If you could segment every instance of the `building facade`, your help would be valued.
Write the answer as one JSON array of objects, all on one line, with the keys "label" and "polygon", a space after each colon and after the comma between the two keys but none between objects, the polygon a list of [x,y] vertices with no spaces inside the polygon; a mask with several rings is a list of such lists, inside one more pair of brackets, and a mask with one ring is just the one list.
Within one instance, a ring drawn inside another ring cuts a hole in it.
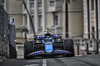
[{"label": "building facade", "polygon": [[[45,33],[44,32],[47,28],[51,29],[51,33],[56,34],[62,34],[63,38],[66,38],[66,34],[69,34],[69,37],[78,37],[82,36],[84,31],[83,28],[84,30],[83,14],[83,0],[24,0],[27,6],[28,10],[31,15],[33,22],[34,28],[35,26],[35,31],[37,35],[41,35]],[[24,34],[22,33],[21,32],[22,27],[26,27],[29,31],[28,35],[27,33],[28,39],[29,40],[33,38],[33,33],[29,17],[23,4],[22,1],[18,0],[1,0],[3,4],[5,9],[8,13],[10,17],[14,17],[15,18],[16,32],[16,42],[18,43],[17,46],[17,53],[19,58],[23,56],[23,45],[22,45],[24,42]],[[68,7],[66,7],[66,5],[68,2]],[[65,10],[68,9],[68,11]],[[69,12],[68,13],[68,14],[65,13]],[[67,29],[68,31],[68,32],[66,31]],[[68,15],[68,19],[67,17]],[[67,25],[69,26],[66,26]]]},{"label": "building facade", "polygon": [[[83,35],[83,1],[77,0],[73,1],[73,0],[68,1],[66,0],[29,0],[31,1],[26,0],[27,6],[27,7],[31,7],[29,8],[28,8],[30,13],[31,13],[33,19],[34,27],[35,25],[35,30],[36,34],[44,34],[44,30],[48,29],[47,28],[51,29],[51,33],[56,34],[62,34],[64,38],[66,34],[66,29],[68,29],[69,38],[70,37]],[[32,29],[30,25],[29,18],[26,19],[27,23],[24,20],[25,20],[25,16],[28,17],[27,12],[25,14],[25,9],[22,10],[24,10],[23,12],[24,14],[23,19],[24,17],[23,23],[24,26],[26,24],[27,27],[28,25],[28,31],[29,29],[30,33],[28,36],[28,37],[32,37]],[[66,1],[68,4],[68,28],[66,28]],[[23,7],[24,9],[24,6]]]},{"label": "building facade", "polygon": [[14,0],[1,0],[1,2],[4,6],[5,10],[6,10],[10,17],[13,17],[15,22],[16,28],[16,38],[17,36],[16,40],[17,42],[22,44],[24,41],[23,34],[21,33],[22,23],[23,25],[22,21],[23,22],[22,18],[23,20],[22,9],[22,3],[20,1]]},{"label": "building facade", "polygon": [[[100,45],[96,45],[98,44],[92,39],[100,39],[100,30],[99,32],[100,28],[100,18],[99,20],[100,16],[100,0],[83,0],[83,4],[84,16],[84,38],[91,39],[92,40],[90,44],[89,45],[89,50],[93,52],[97,50],[97,49],[95,48],[100,47]],[[87,49],[86,48],[86,44],[85,44],[82,46],[83,50]],[[99,50],[100,52],[100,49]]]},{"label": "building facade", "polygon": [[[65,22],[61,20],[64,20],[65,16],[62,14],[65,14],[65,12],[63,8],[61,7],[65,6],[63,4],[64,2],[60,0],[59,1],[53,0],[48,1],[50,0],[25,0],[26,3],[29,11],[33,20],[33,26],[34,24],[36,34],[39,35],[44,34],[44,32],[47,28],[51,29],[51,33],[56,34],[62,34],[63,30],[63,22]],[[28,15],[23,5],[23,11],[22,9],[23,17],[23,26],[26,26],[27,27],[29,31],[28,38],[32,38],[33,36],[32,37],[33,34],[32,29]]]},{"label": "building facade", "polygon": [[[36,34],[39,35],[44,34],[44,32],[47,28],[51,29],[51,33],[56,34],[62,34],[64,38],[66,34],[67,33],[69,34],[69,37],[79,36],[83,35],[83,1],[77,0],[24,0],[26,3],[28,9],[31,15],[33,22],[33,26],[34,24]],[[21,30],[23,26],[27,28],[29,31],[28,36],[27,34],[28,38],[28,39],[32,39],[33,38],[33,34],[31,25],[28,14],[27,14],[26,10],[23,5],[22,1],[18,0],[3,0],[4,6],[7,12],[8,12],[10,17],[14,17],[15,18],[16,32],[17,32],[16,34],[17,38],[16,41],[20,43],[23,43],[24,41],[24,36],[21,32]],[[68,18],[67,19],[66,17],[66,3],[68,3]],[[66,23],[67,25],[68,24],[68,28],[66,28]],[[68,21],[68,23],[66,22],[66,18]],[[67,31],[66,33],[66,29],[68,29],[68,33]]]},{"label": "building facade", "polygon": [[[69,0],[68,5],[68,27],[69,37],[82,37],[83,33],[84,33],[83,28],[84,30],[83,26],[84,28],[83,23],[83,0]],[[66,22],[65,21],[65,23],[66,23]],[[66,28],[65,27],[65,29],[66,29]]]},{"label": "building facade", "polygon": [[100,26],[99,20],[100,22],[99,18],[100,10],[99,12],[100,8],[99,9],[100,5],[100,1],[98,0],[83,0],[84,6],[84,36],[85,38],[89,38],[93,39],[91,38],[99,39],[100,38],[99,33],[100,33],[99,30],[100,29],[99,24]]}]

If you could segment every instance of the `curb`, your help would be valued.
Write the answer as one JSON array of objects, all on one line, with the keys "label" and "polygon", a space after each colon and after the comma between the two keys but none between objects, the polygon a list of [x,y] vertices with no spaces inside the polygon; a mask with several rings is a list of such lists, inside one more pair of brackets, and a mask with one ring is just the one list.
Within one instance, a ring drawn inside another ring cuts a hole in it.
[{"label": "curb", "polygon": [[8,59],[4,57],[0,57],[0,62],[3,62],[1,61]]},{"label": "curb", "polygon": [[0,61],[1,62],[4,60],[2,59]]},{"label": "curb", "polygon": [[0,63],[1,62],[5,60],[7,59],[0,59]]}]

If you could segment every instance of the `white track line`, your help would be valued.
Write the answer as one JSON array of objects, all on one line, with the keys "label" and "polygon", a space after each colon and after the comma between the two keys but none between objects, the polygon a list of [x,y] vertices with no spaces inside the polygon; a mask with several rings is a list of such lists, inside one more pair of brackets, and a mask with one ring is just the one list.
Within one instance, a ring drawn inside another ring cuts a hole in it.
[{"label": "white track line", "polygon": [[47,66],[47,62],[46,59],[43,59],[43,63],[42,66]]},{"label": "white track line", "polygon": [[30,64],[28,65],[24,65],[27,66],[39,66],[39,64]]},{"label": "white track line", "polygon": [[77,56],[84,56],[82,55],[74,55]]}]

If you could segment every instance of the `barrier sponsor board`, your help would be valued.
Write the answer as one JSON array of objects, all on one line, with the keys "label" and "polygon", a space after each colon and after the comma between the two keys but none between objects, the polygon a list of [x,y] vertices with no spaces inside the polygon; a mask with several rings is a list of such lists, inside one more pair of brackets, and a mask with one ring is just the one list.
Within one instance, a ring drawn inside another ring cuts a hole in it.
[{"label": "barrier sponsor board", "polygon": [[15,25],[15,21],[14,18],[11,17],[10,19],[10,23],[11,25]]}]

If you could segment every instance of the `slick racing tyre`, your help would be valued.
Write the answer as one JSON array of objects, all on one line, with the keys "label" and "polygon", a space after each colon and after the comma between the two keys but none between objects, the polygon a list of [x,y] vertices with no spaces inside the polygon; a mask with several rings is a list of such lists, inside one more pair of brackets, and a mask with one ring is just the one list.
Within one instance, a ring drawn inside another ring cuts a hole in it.
[{"label": "slick racing tyre", "polygon": [[33,43],[30,41],[26,41],[24,44],[24,58],[26,59],[30,59],[32,57],[26,56],[30,53],[33,52]]},{"label": "slick racing tyre", "polygon": [[62,55],[65,57],[66,56],[70,57],[69,56],[71,57],[74,56],[74,44],[72,39],[66,39],[64,43],[65,43],[65,50],[71,52],[71,54]]}]

